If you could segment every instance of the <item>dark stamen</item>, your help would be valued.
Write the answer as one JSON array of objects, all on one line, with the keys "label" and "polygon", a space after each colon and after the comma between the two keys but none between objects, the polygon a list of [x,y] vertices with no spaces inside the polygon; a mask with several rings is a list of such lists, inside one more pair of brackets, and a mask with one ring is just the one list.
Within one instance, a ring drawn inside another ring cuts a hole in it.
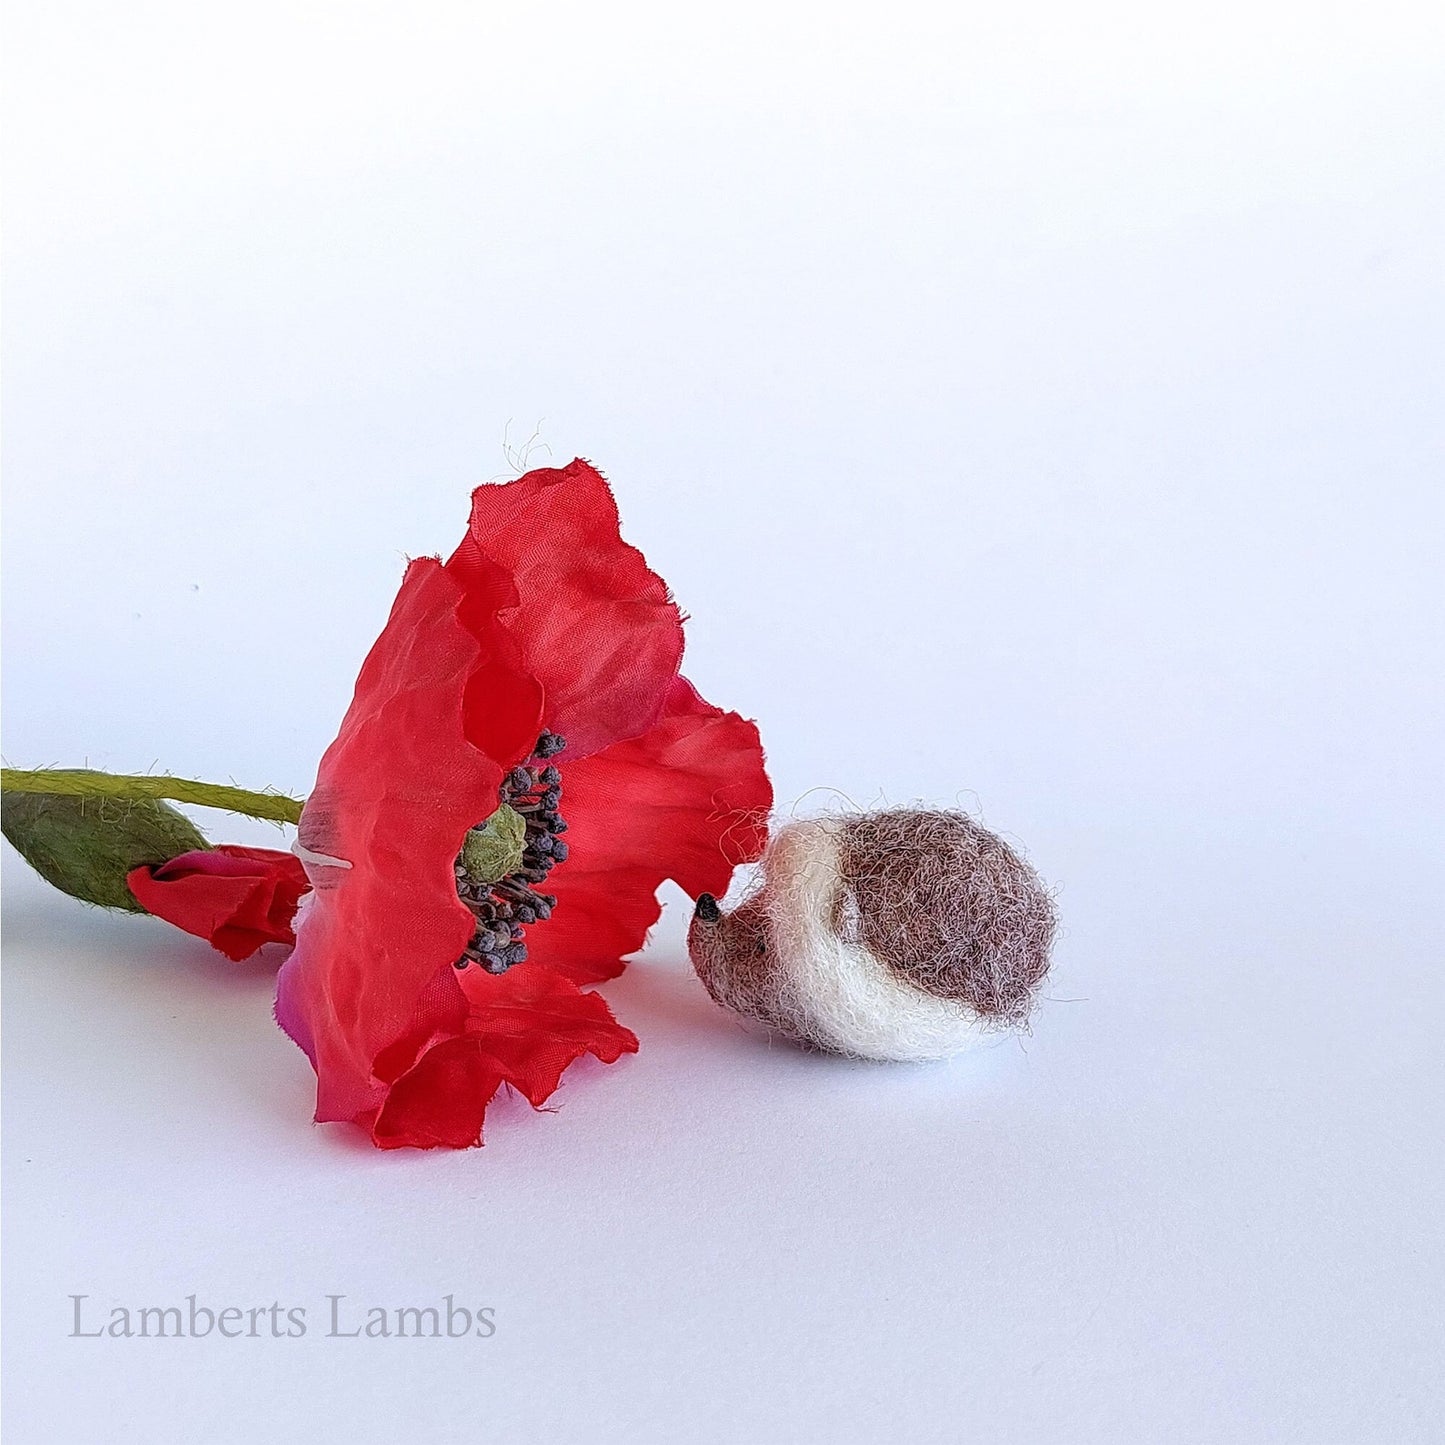
[{"label": "dark stamen", "polygon": [[525,926],[547,920],[558,903],[555,895],[536,892],[533,887],[568,856],[568,846],[557,837],[568,828],[559,813],[562,773],[555,765],[535,766],[563,752],[566,739],[546,730],[538,738],[530,762],[510,769],[499,787],[499,800],[523,818],[525,829],[522,856],[517,870],[493,883],[472,878],[458,858],[455,868],[458,895],[477,919],[473,937],[454,966],[460,970],[475,962],[488,973],[499,974],[526,959]]}]

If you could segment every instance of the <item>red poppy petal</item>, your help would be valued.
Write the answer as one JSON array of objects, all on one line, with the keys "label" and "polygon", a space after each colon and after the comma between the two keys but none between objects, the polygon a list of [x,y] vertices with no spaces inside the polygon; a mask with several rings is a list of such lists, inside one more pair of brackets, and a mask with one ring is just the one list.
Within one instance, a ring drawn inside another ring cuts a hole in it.
[{"label": "red poppy petal", "polygon": [[560,902],[549,921],[528,931],[530,957],[581,983],[598,981],[621,973],[625,956],[639,949],[660,912],[655,889],[670,877],[689,894],[725,892],[735,866],[759,857],[766,839],[766,818],[773,797],[756,724],[706,703],[686,679],[678,678],[670,691],[665,714],[651,731],[563,768],[563,810],[568,821],[569,858],[547,881]]},{"label": "red poppy petal", "polygon": [[486,1109],[501,1082],[511,1083],[537,1108],[556,1090],[564,1069],[585,1053],[609,1063],[639,1047],[635,1036],[616,1022],[605,1001],[529,963],[496,977],[468,969],[461,982],[472,1011],[464,1034],[434,1043],[390,1088],[372,1126],[372,1137],[380,1147],[469,1147],[480,1143]]},{"label": "red poppy petal", "polygon": [[411,562],[387,624],[364,664],[342,729],[322,761],[298,829],[315,890],[297,923],[298,942],[278,981],[277,1019],[312,1057],[318,1073],[318,1119],[354,1119],[379,1107],[388,1086],[372,1073],[376,1056],[435,1017],[437,989],[457,1001],[455,981],[433,985],[439,969],[458,957],[473,931],[473,918],[457,897],[452,866],[467,830],[495,810],[502,772],[536,740],[538,692],[516,675],[506,694],[524,702],[463,732],[468,689],[482,668],[506,673],[510,643],[475,610],[463,614],[468,594],[435,558]]},{"label": "red poppy petal", "polygon": [[637,1036],[617,1022],[605,1000],[597,992],[582,992],[570,981],[531,961],[494,976],[468,969],[462,986],[474,1010],[468,1028],[477,1036],[486,1053],[499,1063],[505,1079],[538,1108],[555,1090],[565,1069],[585,1052],[608,1064],[638,1049]]},{"label": "red poppy petal", "polygon": [[[522,670],[539,680],[546,692],[546,726],[568,740],[567,758],[575,760],[648,729],[660,715],[683,653],[682,618],[662,579],[649,568],[641,552],[621,540],[617,506],[605,479],[587,463],[578,459],[562,469],[537,469],[510,483],[478,487],[473,494],[469,533],[446,565],[468,588],[496,608],[519,650]],[[510,576],[515,586],[514,605],[508,605],[500,578]]]},{"label": "red poppy petal", "polygon": [[431,1048],[413,1068],[393,1084],[372,1125],[372,1138],[379,1147],[462,1148],[479,1145],[485,1109],[502,1081],[502,1073],[494,1062],[487,1058],[475,1039],[463,1036],[442,1041]]},{"label": "red poppy petal", "polygon": [[301,861],[288,852],[223,844],[213,849],[188,852],[157,866],[136,868],[128,876],[129,889],[146,911],[208,942],[235,962],[247,958],[268,942],[295,943],[291,924],[301,895],[309,886]]}]

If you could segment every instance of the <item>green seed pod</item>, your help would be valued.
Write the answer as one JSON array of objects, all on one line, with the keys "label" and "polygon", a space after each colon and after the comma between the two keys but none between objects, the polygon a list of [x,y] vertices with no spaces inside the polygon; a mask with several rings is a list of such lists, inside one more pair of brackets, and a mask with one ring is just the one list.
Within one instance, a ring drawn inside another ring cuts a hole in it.
[{"label": "green seed pod", "polygon": [[460,856],[460,862],[471,882],[478,884],[493,884],[521,867],[526,841],[526,824],[522,816],[506,804],[502,804],[484,824],[468,831]]}]

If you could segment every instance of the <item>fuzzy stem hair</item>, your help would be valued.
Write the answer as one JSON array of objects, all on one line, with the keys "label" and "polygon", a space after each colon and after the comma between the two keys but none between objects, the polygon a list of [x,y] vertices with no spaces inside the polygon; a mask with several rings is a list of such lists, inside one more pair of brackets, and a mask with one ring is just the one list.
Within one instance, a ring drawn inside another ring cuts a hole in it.
[{"label": "fuzzy stem hair", "polygon": [[304,802],[279,793],[250,791],[236,787],[162,775],[116,775],[88,769],[57,769],[21,770],[6,768],[0,771],[0,790],[6,793],[50,794],[127,800],[160,799],[213,808],[278,823],[297,823]]}]

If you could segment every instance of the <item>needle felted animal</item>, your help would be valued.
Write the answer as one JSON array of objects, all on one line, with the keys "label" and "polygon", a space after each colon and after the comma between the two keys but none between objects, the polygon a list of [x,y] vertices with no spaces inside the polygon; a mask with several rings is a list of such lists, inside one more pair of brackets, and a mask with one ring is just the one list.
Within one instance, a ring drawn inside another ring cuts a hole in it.
[{"label": "needle felted animal", "polygon": [[1026,1023],[1047,970],[1056,921],[1053,899],[1032,867],[1001,839],[960,812],[897,809],[791,821],[774,833],[762,860],[762,886],[729,913],[709,894],[700,895],[688,936],[694,968],[716,1001],[806,1046],[856,1057],[887,1060],[931,1060],[961,1052]]}]

